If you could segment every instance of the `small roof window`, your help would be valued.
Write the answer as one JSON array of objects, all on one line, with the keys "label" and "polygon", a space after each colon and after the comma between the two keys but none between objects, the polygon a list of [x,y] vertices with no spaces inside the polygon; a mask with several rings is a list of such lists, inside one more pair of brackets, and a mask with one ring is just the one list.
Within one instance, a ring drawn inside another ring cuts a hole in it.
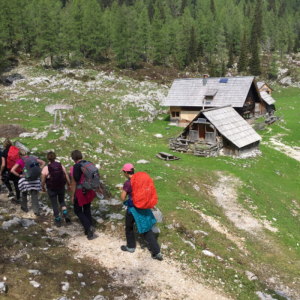
[{"label": "small roof window", "polygon": [[228,78],[221,78],[219,82],[220,83],[227,83],[228,82]]}]

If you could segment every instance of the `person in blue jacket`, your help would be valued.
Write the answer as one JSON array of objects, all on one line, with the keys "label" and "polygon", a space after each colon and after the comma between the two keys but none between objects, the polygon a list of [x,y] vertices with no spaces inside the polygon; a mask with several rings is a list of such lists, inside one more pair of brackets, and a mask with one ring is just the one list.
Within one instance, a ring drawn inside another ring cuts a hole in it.
[{"label": "person in blue jacket", "polygon": [[[125,223],[125,230],[127,242],[126,247],[125,245],[121,246],[121,250],[133,253],[136,248],[136,244],[133,227],[134,223],[136,223],[139,234],[144,233],[146,239],[149,244],[153,259],[163,260],[163,256],[160,252],[160,248],[154,233],[153,234],[152,228],[156,222],[156,220],[151,210],[152,209],[139,209],[134,206],[131,195],[132,191],[131,184],[130,180],[134,173],[134,166],[128,163],[123,166],[121,171],[128,180],[124,183],[123,190],[121,195],[121,199],[127,208]],[[128,195],[128,199],[126,202],[125,200]]]}]

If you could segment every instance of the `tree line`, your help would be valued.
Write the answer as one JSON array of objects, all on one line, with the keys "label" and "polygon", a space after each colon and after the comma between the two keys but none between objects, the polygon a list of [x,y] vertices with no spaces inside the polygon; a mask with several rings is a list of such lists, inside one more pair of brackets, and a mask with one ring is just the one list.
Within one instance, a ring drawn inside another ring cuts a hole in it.
[{"label": "tree line", "polygon": [[209,68],[211,76],[216,75],[224,76],[227,67],[232,67],[236,57],[239,73],[261,74],[261,50],[281,55],[300,51],[300,0],[107,0],[0,0],[0,57],[22,51],[41,59],[50,56],[52,68],[61,58],[75,63],[87,58],[100,62],[109,58],[116,59],[120,68],[135,68],[142,62],[170,66],[180,69],[187,67],[200,70]]}]

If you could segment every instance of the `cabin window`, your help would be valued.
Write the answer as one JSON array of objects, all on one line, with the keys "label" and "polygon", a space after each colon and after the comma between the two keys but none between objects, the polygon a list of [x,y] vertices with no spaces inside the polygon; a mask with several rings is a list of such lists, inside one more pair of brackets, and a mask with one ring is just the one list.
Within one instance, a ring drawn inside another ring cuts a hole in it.
[{"label": "cabin window", "polygon": [[175,112],[172,112],[172,117],[175,117]]},{"label": "cabin window", "polygon": [[205,96],[205,100],[208,101],[212,101],[213,100],[213,96]]},{"label": "cabin window", "polygon": [[178,112],[176,112],[176,117],[179,117],[180,115],[180,113]]},{"label": "cabin window", "polygon": [[176,117],[180,117],[180,112],[178,111],[174,112],[173,110],[172,113],[172,117],[175,118]]}]

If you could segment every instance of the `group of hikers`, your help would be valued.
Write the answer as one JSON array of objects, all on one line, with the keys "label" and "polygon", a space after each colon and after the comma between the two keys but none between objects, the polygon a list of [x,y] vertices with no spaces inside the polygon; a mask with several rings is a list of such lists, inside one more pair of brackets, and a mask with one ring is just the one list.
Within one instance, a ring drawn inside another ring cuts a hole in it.
[{"label": "group of hikers", "polygon": [[[47,193],[52,204],[54,219],[54,225],[58,227],[62,227],[62,218],[67,223],[72,222],[65,202],[65,194],[67,189],[71,194],[71,200],[73,204],[74,212],[81,222],[88,240],[91,240],[95,238],[94,234],[96,230],[94,226],[91,211],[91,204],[97,193],[102,194],[99,171],[92,162],[84,160],[81,151],[75,149],[71,153],[71,157],[75,164],[71,168],[69,176],[65,168],[61,163],[56,161],[56,154],[52,151],[47,153],[48,164],[34,156],[30,156],[26,149],[15,147],[9,139],[6,139],[3,144],[3,151],[0,151],[0,192],[3,193],[3,182],[9,192],[8,198],[12,198],[16,203],[21,205],[21,210],[28,213],[28,194],[30,191],[33,212],[36,216],[40,216],[40,211],[38,197],[39,192]],[[149,244],[153,259],[162,260],[163,258],[155,235],[152,230],[156,220],[151,209],[157,204],[157,196],[153,182],[149,175],[143,172],[134,173],[134,165],[128,163],[123,166],[121,171],[127,179],[123,187],[121,198],[124,204],[127,208],[125,220],[125,232],[127,241],[127,245],[121,246],[121,250],[131,253],[135,252],[136,246],[134,231],[134,222],[140,234],[144,233],[146,239]],[[12,181],[15,191],[15,195],[11,183]],[[58,202],[60,206],[61,214],[59,209]]]}]

